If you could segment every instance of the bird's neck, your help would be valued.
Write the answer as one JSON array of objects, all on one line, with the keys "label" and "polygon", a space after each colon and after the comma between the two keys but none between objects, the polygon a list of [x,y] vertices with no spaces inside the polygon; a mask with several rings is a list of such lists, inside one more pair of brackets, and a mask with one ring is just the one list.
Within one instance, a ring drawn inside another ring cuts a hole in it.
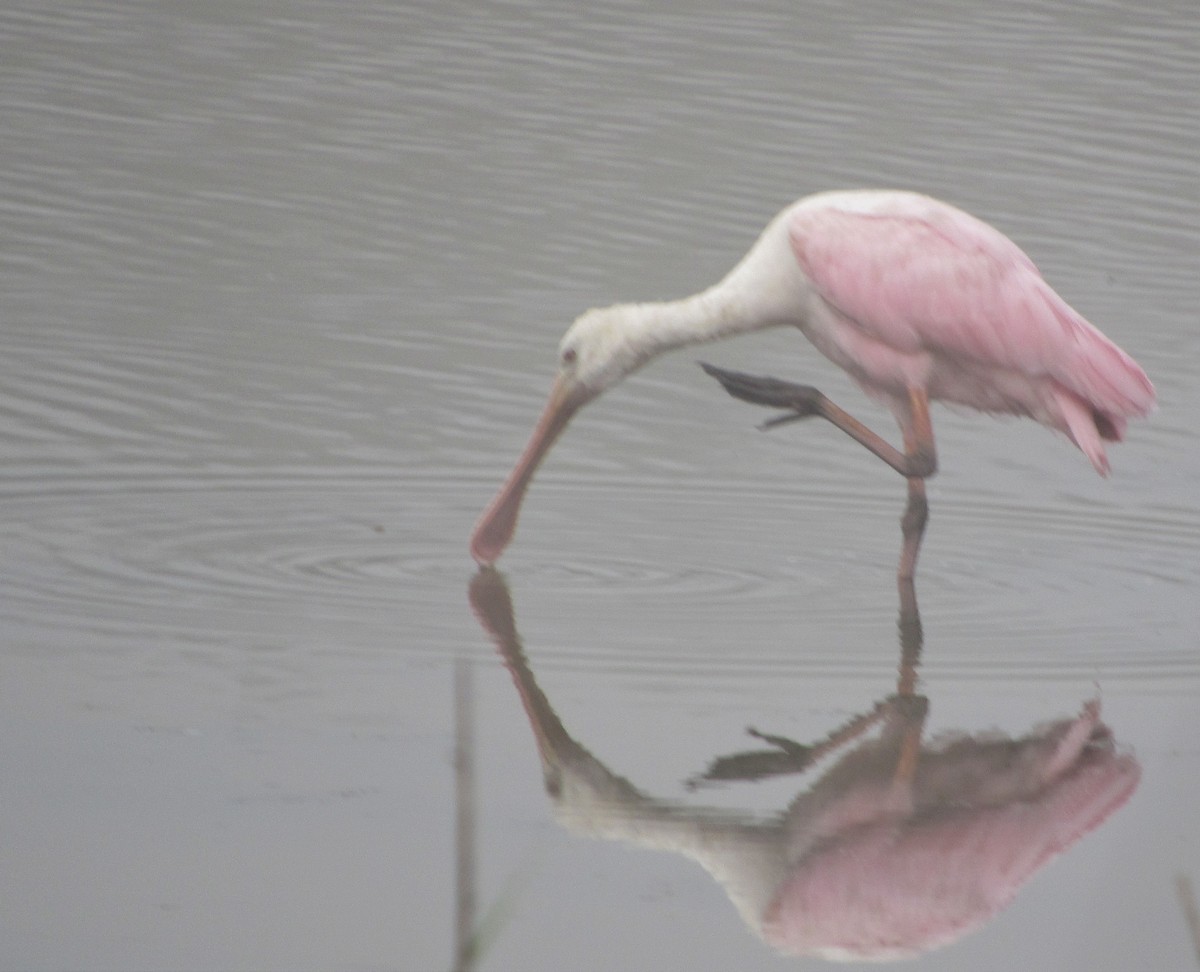
[{"label": "bird's neck", "polygon": [[724,281],[700,293],[681,299],[632,305],[630,313],[637,339],[649,357],[680,348],[758,330],[780,322],[758,313],[752,303],[743,298],[737,287]]},{"label": "bird's neck", "polygon": [[805,326],[810,306],[810,285],[798,266],[790,244],[785,213],[772,222],[739,263],[718,283],[696,295],[678,300],[637,305],[633,315],[638,329],[655,354],[682,347],[782,325]]}]

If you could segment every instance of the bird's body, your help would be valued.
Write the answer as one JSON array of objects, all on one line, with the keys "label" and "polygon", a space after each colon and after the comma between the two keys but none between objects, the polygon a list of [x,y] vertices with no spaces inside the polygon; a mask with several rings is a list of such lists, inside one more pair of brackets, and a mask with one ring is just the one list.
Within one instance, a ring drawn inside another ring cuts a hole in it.
[{"label": "bird's body", "polygon": [[482,563],[492,563],[511,539],[521,498],[539,460],[576,409],[661,352],[780,325],[798,326],[817,349],[847,372],[863,389],[889,406],[904,432],[904,456],[837,409],[810,408],[800,414],[823,414],[914,481],[937,468],[927,403],[933,399],[992,413],[1026,415],[1069,436],[1103,475],[1109,470],[1103,440],[1120,440],[1128,418],[1146,415],[1154,406],[1154,386],[1135,362],[1068,305],[1046,284],[1029,258],[1004,234],[953,206],[910,192],[864,190],[822,193],[793,203],[772,221],[740,263],[719,284],[685,300],[615,306],[582,314],[560,344],[560,372],[542,421],[504,488],[482,517],[471,542],[473,555]]},{"label": "bird's body", "polygon": [[738,319],[797,324],[817,349],[848,373],[864,390],[888,404],[903,424],[909,388],[923,388],[929,398],[986,412],[1027,416],[1070,435],[1101,473],[1108,470],[1101,439],[1119,439],[1127,417],[1145,414],[1155,400],[1151,384],[1133,360],[1085,320],[1046,284],[1029,258],[1007,237],[967,213],[928,197],[902,192],[859,191],[823,193],[794,203],[771,223],[744,260],[717,288],[737,293],[745,309]]}]

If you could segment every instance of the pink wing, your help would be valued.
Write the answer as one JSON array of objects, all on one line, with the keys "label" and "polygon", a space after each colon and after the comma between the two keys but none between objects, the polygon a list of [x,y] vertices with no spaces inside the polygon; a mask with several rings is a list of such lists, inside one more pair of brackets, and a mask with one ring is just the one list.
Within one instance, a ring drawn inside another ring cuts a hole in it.
[{"label": "pink wing", "polygon": [[793,250],[818,293],[843,316],[877,341],[906,353],[933,351],[945,359],[964,358],[980,365],[1017,372],[1032,379],[1049,377],[1113,422],[1114,438],[1119,436],[1124,417],[1145,415],[1154,405],[1154,387],[1138,365],[1066,303],[1047,285],[1028,256],[997,230],[959,210],[921,196],[901,196],[886,207],[863,213],[829,206],[798,210],[789,227]]}]

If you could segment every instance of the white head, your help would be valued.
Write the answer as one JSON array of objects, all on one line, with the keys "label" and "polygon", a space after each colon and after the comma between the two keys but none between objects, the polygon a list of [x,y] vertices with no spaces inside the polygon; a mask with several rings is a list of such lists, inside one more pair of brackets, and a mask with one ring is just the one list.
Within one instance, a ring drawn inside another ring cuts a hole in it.
[{"label": "white head", "polygon": [[564,335],[559,346],[559,379],[588,393],[588,398],[594,397],[632,373],[654,355],[655,349],[645,326],[646,316],[641,305],[623,304],[605,308],[589,310],[576,319]]}]

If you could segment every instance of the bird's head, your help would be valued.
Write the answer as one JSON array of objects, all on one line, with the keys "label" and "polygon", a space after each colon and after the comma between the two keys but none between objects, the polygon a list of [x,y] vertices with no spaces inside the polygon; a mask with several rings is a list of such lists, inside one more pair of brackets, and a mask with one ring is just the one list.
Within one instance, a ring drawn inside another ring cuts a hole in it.
[{"label": "bird's head", "polygon": [[558,349],[559,380],[586,393],[589,400],[623,379],[643,364],[654,352],[645,339],[646,332],[638,305],[618,305],[610,307],[590,310],[578,317],[564,335]]},{"label": "bird's head", "polygon": [[470,547],[473,558],[482,565],[490,565],[500,556],[514,534],[522,499],[536,469],[558,436],[578,409],[645,363],[655,353],[645,340],[639,308],[634,304],[587,311],[573,323],[560,342],[558,353],[558,372],[542,415],[515,466],[499,492],[481,516],[472,535]]}]

